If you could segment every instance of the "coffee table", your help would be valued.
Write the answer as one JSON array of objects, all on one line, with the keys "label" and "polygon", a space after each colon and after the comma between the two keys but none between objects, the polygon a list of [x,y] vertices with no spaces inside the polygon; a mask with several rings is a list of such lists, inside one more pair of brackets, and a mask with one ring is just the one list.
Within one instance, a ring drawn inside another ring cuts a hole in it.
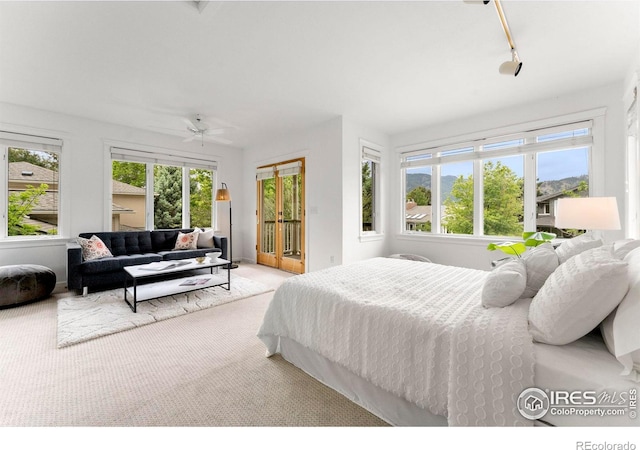
[{"label": "coffee table", "polygon": [[[230,261],[219,258],[214,259],[206,258],[204,262],[199,263],[194,259],[189,259],[170,261],[164,261],[124,267],[126,273],[124,289],[124,300],[130,307],[135,314],[138,303],[169,295],[177,294],[205,288],[219,286],[230,291]],[[176,275],[171,278],[139,285],[139,281],[164,277],[168,275]],[[192,270],[210,268],[210,274],[192,274]],[[226,268],[226,277],[222,274],[218,273],[220,268]],[[128,298],[129,294],[132,298],[130,303]],[[132,279],[132,286],[128,285]]]}]

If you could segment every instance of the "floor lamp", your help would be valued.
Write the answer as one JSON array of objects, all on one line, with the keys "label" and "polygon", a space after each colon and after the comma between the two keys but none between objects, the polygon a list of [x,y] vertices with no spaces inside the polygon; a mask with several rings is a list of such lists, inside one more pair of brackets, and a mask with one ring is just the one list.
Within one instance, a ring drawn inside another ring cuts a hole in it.
[{"label": "floor lamp", "polygon": [[232,246],[233,248],[232,239],[232,216],[231,197],[226,183],[221,183],[222,187],[216,191],[216,202],[229,202],[229,220],[230,224],[229,229],[229,262],[230,260],[229,268],[231,269],[238,268],[238,265],[233,263],[232,252]]}]

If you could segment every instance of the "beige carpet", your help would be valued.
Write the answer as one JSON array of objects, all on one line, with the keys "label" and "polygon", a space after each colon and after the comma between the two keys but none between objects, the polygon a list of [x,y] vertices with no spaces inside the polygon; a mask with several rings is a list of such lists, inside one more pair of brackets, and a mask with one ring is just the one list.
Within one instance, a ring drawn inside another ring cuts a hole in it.
[{"label": "beige carpet", "polygon": [[[264,358],[264,347],[256,335],[272,293],[267,293],[233,302],[60,349],[57,348],[57,298],[0,311],[0,426],[182,426],[226,427],[241,426],[381,426],[385,423],[278,357]],[[243,264],[233,273],[276,288],[289,274],[256,265]]]},{"label": "beige carpet", "polygon": [[[268,292],[271,288],[261,283],[233,274],[231,278],[231,286],[229,290],[219,287],[206,288],[184,293],[166,296],[139,303],[135,314],[123,299],[123,289],[108,290],[81,296],[64,297],[58,300],[58,344],[59,348],[142,326],[156,323],[160,321],[227,303],[255,295]],[[220,281],[228,281],[225,274]]]}]

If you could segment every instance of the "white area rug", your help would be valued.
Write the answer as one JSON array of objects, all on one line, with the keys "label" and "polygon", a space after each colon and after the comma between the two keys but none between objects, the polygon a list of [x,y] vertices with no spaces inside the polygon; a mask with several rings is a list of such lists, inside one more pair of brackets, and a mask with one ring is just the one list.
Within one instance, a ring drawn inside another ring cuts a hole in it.
[{"label": "white area rug", "polygon": [[66,297],[58,300],[58,328],[57,332],[58,348],[64,347],[107,335],[164,320],[274,290],[261,283],[245,278],[232,275],[230,292],[221,287],[214,287],[173,295],[139,303],[135,314],[123,299],[123,288],[88,294],[84,296]]}]

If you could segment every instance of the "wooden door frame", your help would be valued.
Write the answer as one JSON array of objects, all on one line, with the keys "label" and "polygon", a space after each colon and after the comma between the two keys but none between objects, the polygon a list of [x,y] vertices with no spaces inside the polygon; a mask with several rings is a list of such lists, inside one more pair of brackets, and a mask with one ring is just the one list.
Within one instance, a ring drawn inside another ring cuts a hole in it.
[{"label": "wooden door frame", "polygon": [[[301,157],[258,167],[258,169],[273,167],[276,181],[276,229],[275,233],[276,237],[276,256],[260,252],[260,245],[262,241],[262,235],[261,218],[262,194],[261,190],[262,184],[261,180],[256,180],[256,201],[257,205],[256,212],[257,239],[256,248],[256,259],[257,263],[266,265],[290,272],[299,273],[304,273],[306,266],[306,191],[305,158]],[[300,173],[302,179],[300,195],[301,222],[300,237],[300,244],[301,250],[300,260],[283,257],[282,227],[284,224],[278,222],[278,218],[283,209],[282,192],[282,180],[275,169],[279,165],[289,164],[295,162],[301,162]]]}]

